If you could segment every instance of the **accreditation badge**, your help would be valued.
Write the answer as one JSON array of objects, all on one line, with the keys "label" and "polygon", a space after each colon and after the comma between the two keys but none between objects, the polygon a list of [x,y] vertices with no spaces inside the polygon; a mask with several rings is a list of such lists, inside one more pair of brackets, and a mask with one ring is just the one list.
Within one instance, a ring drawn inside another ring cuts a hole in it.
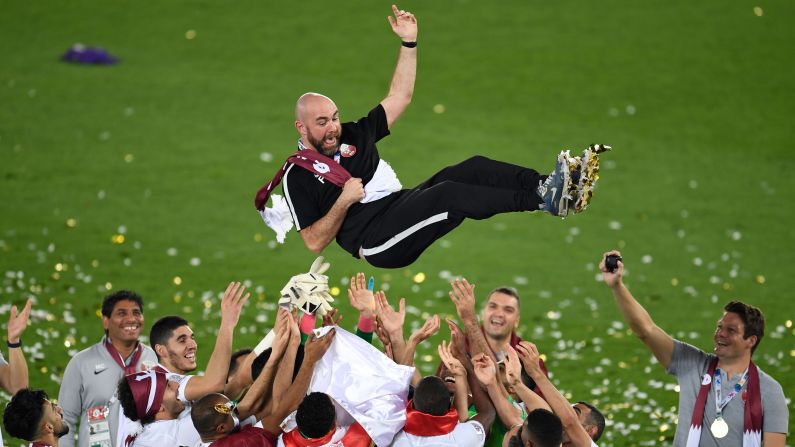
[{"label": "accreditation badge", "polygon": [[87,413],[87,419],[89,427],[89,447],[112,447],[108,420],[109,410],[109,406],[97,406],[88,408]]}]

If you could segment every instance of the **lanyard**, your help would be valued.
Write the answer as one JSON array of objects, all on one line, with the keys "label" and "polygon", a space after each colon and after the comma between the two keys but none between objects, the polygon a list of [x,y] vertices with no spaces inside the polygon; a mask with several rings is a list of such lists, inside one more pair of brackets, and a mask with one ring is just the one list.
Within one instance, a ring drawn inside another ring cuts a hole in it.
[{"label": "lanyard", "polygon": [[716,418],[719,419],[722,417],[722,410],[742,389],[749,376],[748,368],[747,367],[740,381],[734,385],[733,390],[722,401],[721,370],[717,367],[714,374],[715,395],[716,411]]}]

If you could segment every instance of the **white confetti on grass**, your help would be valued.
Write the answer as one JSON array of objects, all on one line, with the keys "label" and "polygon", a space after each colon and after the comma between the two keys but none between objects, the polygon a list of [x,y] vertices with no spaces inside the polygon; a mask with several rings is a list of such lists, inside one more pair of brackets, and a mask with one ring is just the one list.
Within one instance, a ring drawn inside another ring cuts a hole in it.
[{"label": "white confetti on grass", "polygon": [[259,157],[262,162],[270,163],[273,159],[273,155],[269,152],[261,152]]},{"label": "white confetti on grass", "polygon": [[191,266],[197,267],[198,266],[201,264],[201,259],[197,257],[192,257],[189,262]]},{"label": "white confetti on grass", "polygon": [[618,221],[611,221],[610,223],[609,221],[608,227],[612,230],[620,230],[622,227],[621,223]]}]

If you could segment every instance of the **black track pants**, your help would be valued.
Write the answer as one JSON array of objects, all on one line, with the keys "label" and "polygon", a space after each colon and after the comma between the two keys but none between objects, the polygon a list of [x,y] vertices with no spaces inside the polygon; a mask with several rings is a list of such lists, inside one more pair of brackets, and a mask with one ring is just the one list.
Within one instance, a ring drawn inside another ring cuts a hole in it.
[{"label": "black track pants", "polygon": [[476,156],[456,165],[443,169],[425,182],[412,189],[399,192],[399,196],[384,212],[371,222],[363,241],[361,253],[370,264],[381,268],[397,268],[409,265],[416,260],[427,247],[462,223],[465,218],[476,219],[485,219],[499,213],[538,210],[541,200],[535,190],[545,177],[532,169],[493,160],[480,156]]}]

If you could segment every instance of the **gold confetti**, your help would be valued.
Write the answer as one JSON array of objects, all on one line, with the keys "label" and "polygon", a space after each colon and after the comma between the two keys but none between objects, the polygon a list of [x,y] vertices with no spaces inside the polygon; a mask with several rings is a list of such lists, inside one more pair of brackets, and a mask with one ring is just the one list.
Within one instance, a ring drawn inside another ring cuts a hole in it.
[{"label": "gold confetti", "polygon": [[96,309],[95,314],[96,316],[101,318],[103,316],[101,312],[101,309]]},{"label": "gold confetti", "polygon": [[262,242],[263,240],[264,239],[262,234],[260,233],[255,233],[254,238],[255,242]]},{"label": "gold confetti", "polygon": [[60,279],[60,274],[56,272],[51,275],[51,279],[55,280],[56,281]]},{"label": "gold confetti", "polygon": [[731,283],[727,282],[726,281],[723,285],[723,289],[727,291],[732,290],[733,287]]},{"label": "gold confetti", "polygon": [[112,289],[112,283],[110,282],[106,282],[104,286],[107,291],[108,289],[108,291]]},{"label": "gold confetti", "polygon": [[188,314],[193,312],[192,307],[188,306],[184,306],[182,309],[183,314],[184,313],[188,313]]},{"label": "gold confetti", "polygon": [[626,369],[629,368],[629,365],[626,363],[622,361],[621,361],[619,362],[618,363],[618,367],[622,369]]},{"label": "gold confetti", "polygon": [[130,153],[126,154],[125,153],[124,160],[127,163],[131,163],[134,159],[134,155]]},{"label": "gold confetti", "polygon": [[46,374],[48,372],[48,368],[46,366],[42,366],[40,370],[42,374]]},{"label": "gold confetti", "polygon": [[77,220],[74,218],[68,218],[65,223],[65,225],[69,228],[75,228],[77,225]]},{"label": "gold confetti", "polygon": [[178,304],[180,303],[182,298],[181,295],[175,295],[174,298],[174,302]]},{"label": "gold confetti", "polygon": [[212,307],[212,302],[209,300],[205,300],[204,303],[204,308],[207,309],[208,309]]},{"label": "gold confetti", "polygon": [[540,354],[539,357],[542,361],[546,362],[548,361],[547,358],[546,354]]},{"label": "gold confetti", "polygon": [[418,284],[422,283],[426,279],[426,275],[422,272],[420,272],[413,276],[413,281]]},{"label": "gold confetti", "polygon": [[669,425],[664,423],[659,428],[660,432],[665,432],[670,428]]},{"label": "gold confetti", "polygon": [[672,278],[671,281],[671,285],[675,287],[679,284],[679,282],[677,278]]},{"label": "gold confetti", "polygon": [[92,259],[91,265],[93,268],[97,268],[99,265],[99,261],[95,259],[93,261]]},{"label": "gold confetti", "polygon": [[197,34],[196,31],[191,29],[191,30],[186,31],[185,36],[185,37],[187,40],[191,40],[195,39]]},{"label": "gold confetti", "polygon": [[113,243],[119,245],[123,244],[125,241],[125,236],[121,234],[116,234],[112,236],[111,241]]},{"label": "gold confetti", "polygon": [[175,276],[173,279],[173,283],[176,285],[180,285],[182,284],[182,280],[180,276]]},{"label": "gold confetti", "polygon": [[792,320],[788,320],[785,322],[785,326],[788,328],[790,328],[794,325],[793,324]]},{"label": "gold confetti", "polygon": [[445,112],[445,106],[442,104],[437,104],[433,106],[433,112],[437,114],[441,114]]},{"label": "gold confetti", "polygon": [[791,357],[795,357],[795,349],[794,349],[790,351],[790,355]]},{"label": "gold confetti", "polygon": [[762,8],[758,6],[757,6],[753,8],[753,11],[756,16],[759,17],[763,16],[764,12]]},{"label": "gold confetti", "polygon": [[340,294],[340,290],[339,287],[335,287],[337,286],[330,288],[330,292],[332,296],[337,296]]},{"label": "gold confetti", "polygon": [[766,278],[762,275],[757,275],[755,279],[758,284],[763,284],[766,282]]},{"label": "gold confetti", "polygon": [[57,301],[55,297],[51,297],[49,300],[49,304],[51,305],[55,305]]},{"label": "gold confetti", "polygon": [[61,263],[57,263],[54,268],[55,268],[56,271],[59,272],[66,270],[66,265]]},{"label": "gold confetti", "polygon": [[681,392],[680,391],[680,384],[679,386],[678,384],[674,386],[674,391],[677,393]]}]

